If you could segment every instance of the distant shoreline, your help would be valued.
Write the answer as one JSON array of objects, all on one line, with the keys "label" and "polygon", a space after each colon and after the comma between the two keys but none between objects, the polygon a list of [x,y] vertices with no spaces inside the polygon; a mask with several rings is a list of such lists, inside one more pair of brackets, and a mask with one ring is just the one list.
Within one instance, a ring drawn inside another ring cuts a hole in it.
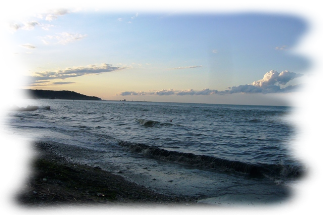
[{"label": "distant shoreline", "polygon": [[75,91],[68,91],[64,90],[62,91],[44,90],[37,90],[27,89],[29,90],[25,90],[29,96],[33,99],[58,99],[77,100],[102,100],[101,98],[93,96],[89,96],[74,92]]}]

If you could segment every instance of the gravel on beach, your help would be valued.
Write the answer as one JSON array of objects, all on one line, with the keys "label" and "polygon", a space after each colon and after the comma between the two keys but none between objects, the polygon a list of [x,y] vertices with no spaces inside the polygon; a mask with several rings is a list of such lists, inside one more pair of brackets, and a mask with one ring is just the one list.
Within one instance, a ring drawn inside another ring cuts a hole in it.
[{"label": "gravel on beach", "polygon": [[40,153],[32,162],[32,174],[26,182],[25,189],[20,192],[16,197],[17,202],[21,205],[26,206],[49,206],[67,204],[83,205],[98,204],[119,205],[140,204],[173,205],[194,205],[197,200],[190,197],[180,196],[170,196],[154,192],[154,191],[126,180],[122,177],[103,170],[98,167],[94,167],[79,164],[68,161],[64,158],[54,153],[51,149],[50,143],[40,142],[35,142],[35,150]]}]

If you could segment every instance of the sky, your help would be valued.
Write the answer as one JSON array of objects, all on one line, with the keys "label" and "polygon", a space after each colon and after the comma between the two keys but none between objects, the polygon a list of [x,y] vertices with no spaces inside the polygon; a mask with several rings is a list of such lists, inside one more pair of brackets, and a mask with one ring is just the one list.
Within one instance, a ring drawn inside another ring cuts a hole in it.
[{"label": "sky", "polygon": [[119,13],[109,11],[60,8],[33,14],[22,20],[11,20],[8,24],[8,32],[12,47],[12,53],[20,64],[24,65],[26,82],[21,88],[52,90],[69,90],[92,96],[96,96],[106,100],[114,100],[172,102],[274,105],[286,105],[285,97],[299,89],[299,80],[305,73],[310,64],[309,60],[304,56],[294,54],[290,51],[295,47],[306,33],[308,26],[306,22],[297,16],[278,14],[248,12],[240,13],[221,13],[209,12],[191,13],[130,11]]}]

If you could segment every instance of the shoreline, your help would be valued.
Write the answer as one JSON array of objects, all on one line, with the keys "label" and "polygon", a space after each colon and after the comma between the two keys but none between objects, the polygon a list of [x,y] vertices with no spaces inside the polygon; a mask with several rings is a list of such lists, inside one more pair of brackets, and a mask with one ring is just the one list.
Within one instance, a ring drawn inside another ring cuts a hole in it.
[{"label": "shoreline", "polygon": [[129,205],[133,204],[148,205],[196,205],[197,199],[185,196],[170,196],[158,193],[145,187],[126,180],[121,176],[113,174],[98,167],[94,167],[79,164],[68,161],[64,158],[54,153],[51,149],[50,143],[40,142],[35,142],[35,149],[39,154],[34,158],[31,164],[32,173],[25,183],[25,189],[20,191],[16,196],[16,201],[19,205],[36,207],[41,206],[70,205]]}]

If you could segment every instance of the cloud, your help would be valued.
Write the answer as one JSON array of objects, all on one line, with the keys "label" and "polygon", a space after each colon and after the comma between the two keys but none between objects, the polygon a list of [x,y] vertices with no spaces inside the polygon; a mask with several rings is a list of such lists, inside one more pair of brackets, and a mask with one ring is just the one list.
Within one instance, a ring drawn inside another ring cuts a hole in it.
[{"label": "cloud", "polygon": [[125,96],[134,95],[138,95],[136,92],[132,91],[127,91],[120,93],[121,96]]},{"label": "cloud", "polygon": [[4,27],[6,29],[10,32],[12,32],[18,30],[20,27],[20,25],[16,23],[16,21],[7,17],[3,16],[5,15],[0,14],[0,26]]},{"label": "cloud", "polygon": [[40,19],[48,21],[52,21],[56,19],[60,16],[62,16],[71,12],[72,11],[70,11],[66,9],[54,9],[56,10],[52,10],[45,12],[47,13],[40,13],[35,16],[39,19]]},{"label": "cloud", "polygon": [[241,4],[236,5],[232,6],[230,6],[230,8],[245,7],[251,6],[254,5],[267,1],[268,0],[247,0],[249,1],[245,1]]},{"label": "cloud", "polygon": [[22,29],[30,30],[35,28],[38,24],[39,26],[39,23],[35,21],[30,20],[30,18],[28,18],[20,16],[12,16],[12,18],[19,20],[21,23]]},{"label": "cloud", "polygon": [[87,35],[84,34],[84,35],[76,33],[77,34],[66,33],[68,32],[64,32],[57,34],[53,36],[54,35],[48,35],[42,38],[43,43],[48,44],[50,44],[52,40],[56,41],[55,44],[63,44],[63,45],[80,40],[86,37]]},{"label": "cloud", "polygon": [[286,70],[280,73],[276,72],[278,71],[271,70],[264,75],[263,79],[256,81],[255,80],[252,84],[253,86],[257,86],[263,88],[276,84],[284,85],[291,80],[295,78],[300,76],[300,74],[293,73]]},{"label": "cloud", "polygon": [[194,95],[212,95],[216,94],[221,95],[239,93],[264,93],[262,94],[271,93],[284,93],[291,92],[295,91],[298,87],[297,85],[291,85],[286,87],[282,87],[290,81],[302,75],[295,73],[287,71],[283,71],[279,73],[273,70],[271,70],[264,75],[263,79],[255,81],[251,84],[242,85],[230,87],[226,90],[221,91],[208,89],[198,90],[188,89],[190,90],[173,90],[173,89],[157,91],[142,92],[126,91],[118,94],[122,96],[139,95],[157,95],[161,96],[172,95],[182,96],[189,95],[193,96]]},{"label": "cloud", "polygon": [[134,19],[138,17],[139,13],[137,13],[132,17],[130,18],[133,19]]},{"label": "cloud", "polygon": [[74,82],[53,82],[54,85],[62,85],[76,83]]},{"label": "cloud", "polygon": [[130,20],[127,16],[127,18],[118,18],[117,20],[120,22],[126,21],[124,22],[131,24],[133,20],[137,18],[139,14],[140,13],[136,13],[134,16],[130,17]]},{"label": "cloud", "polygon": [[112,1],[106,0],[101,1],[97,5],[96,0],[89,1],[87,0],[53,0],[52,3],[48,3],[48,1],[24,0],[0,0],[0,13],[13,14],[16,16],[4,16],[4,14],[0,14],[0,25],[5,27],[8,31],[12,32],[18,29],[32,29],[36,26],[49,26],[41,22],[48,21],[52,21],[60,16],[63,16],[72,13],[83,11],[87,8],[92,7],[97,11],[101,8],[106,7],[110,5]]},{"label": "cloud", "polygon": [[185,69],[198,68],[203,66],[187,66],[185,67],[176,67],[172,69]]},{"label": "cloud", "polygon": [[[34,76],[28,77],[30,78],[35,82],[32,84],[44,83],[42,82],[57,79],[65,79],[69,78],[76,77],[93,74],[97,74],[111,72],[121,70],[126,68],[124,67],[114,67],[108,64],[102,64],[98,66],[96,65],[91,65],[84,67],[79,67],[67,68],[63,70],[51,71],[39,72]],[[61,84],[64,82],[56,82]]]},{"label": "cloud", "polygon": [[308,74],[307,77],[309,78],[313,77],[316,78],[317,77],[316,74]]},{"label": "cloud", "polygon": [[22,45],[23,47],[28,49],[32,49],[36,48],[36,47],[30,44],[26,44]]},{"label": "cloud", "polygon": [[166,90],[164,89],[162,90],[157,91],[141,92],[127,91],[123,92],[120,94],[121,96],[138,95],[157,95],[161,96],[176,95],[182,96],[187,95],[210,95],[218,93],[218,91],[216,90],[204,89],[200,91],[196,91],[192,89],[186,90],[176,90],[170,89]]},{"label": "cloud", "polygon": [[278,46],[274,48],[277,50],[286,50],[287,48],[287,46],[285,45],[281,46]]}]

